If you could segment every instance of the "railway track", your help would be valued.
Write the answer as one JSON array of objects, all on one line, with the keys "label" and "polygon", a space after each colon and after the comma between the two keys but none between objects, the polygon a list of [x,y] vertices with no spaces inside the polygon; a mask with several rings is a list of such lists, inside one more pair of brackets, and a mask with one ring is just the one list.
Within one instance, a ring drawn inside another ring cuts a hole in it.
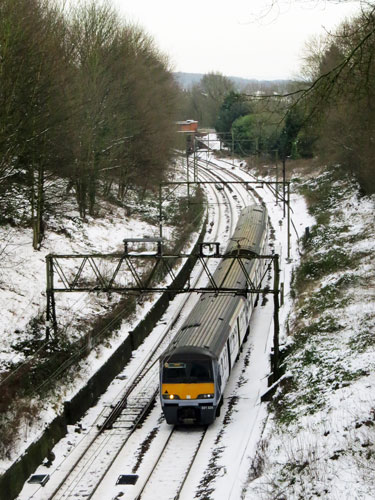
[{"label": "railway track", "polygon": [[[170,340],[172,325],[177,321],[174,315],[165,327],[163,335],[154,345],[151,352],[128,382],[124,391],[118,395],[110,407],[106,406],[95,423],[83,437],[70,455],[70,460],[59,464],[55,471],[56,480],[48,482],[43,489],[39,487],[25,497],[21,494],[20,498],[50,499],[83,498],[92,498],[97,489],[98,483],[104,476],[134,431],[152,406],[158,389],[158,357]],[[231,226],[235,221],[232,205],[227,198],[227,208],[222,207],[221,198],[229,195],[211,189],[212,204],[221,206],[222,216],[228,223],[224,232],[222,228],[216,227],[216,233],[211,234],[212,241],[223,238],[223,232],[232,233]],[[212,174],[206,172],[201,174],[203,178],[213,180]],[[183,302],[185,306],[190,299],[186,298]],[[232,214],[226,213],[229,205]]]},{"label": "railway track", "polygon": [[[204,438],[206,429],[199,432],[196,428],[186,429],[178,429],[172,428],[164,424],[162,431],[157,431],[165,437],[154,445],[154,457],[151,465],[140,471],[137,486],[130,490],[126,490],[126,498],[137,500],[143,498],[153,498],[155,485],[163,485],[163,500],[168,499],[177,500],[184,486]],[[100,500],[107,489],[116,482],[116,471],[121,470],[132,470],[132,463],[127,458],[137,453],[137,450],[129,446],[128,448],[124,447],[121,452],[118,458],[119,467],[113,467],[114,472],[109,471],[106,478],[96,492],[92,497],[95,500]],[[242,193],[238,192],[238,195],[244,204],[248,203],[249,194],[246,190]],[[184,441],[183,437],[187,432],[191,434],[188,441]]]},{"label": "railway track", "polygon": [[[163,429],[158,429],[158,434],[164,436],[157,443],[153,443],[153,456],[152,463],[140,470],[137,485],[131,488],[125,486],[126,490],[126,498],[137,500],[143,498],[152,498],[155,493],[155,485],[162,486],[163,490],[163,499],[177,500],[184,486],[204,438],[207,429],[198,432],[196,428],[186,429],[174,429],[164,423]],[[112,471],[109,471],[102,484],[91,498],[95,500],[101,499],[106,491],[116,483],[116,474],[121,470],[134,470],[134,465],[129,458],[137,453],[137,449],[130,445],[123,448],[117,460],[119,467],[114,466]],[[244,189],[242,193],[238,192],[238,196],[245,206],[248,202],[249,193]],[[187,442],[183,439],[186,432],[192,433]],[[118,493],[123,496],[123,490]],[[209,176],[212,180],[212,171]]]},{"label": "railway track", "polygon": [[[173,427],[170,434],[154,464],[154,465],[141,487],[139,492],[134,496],[134,500],[140,500],[143,498],[152,498],[153,492],[162,485],[165,500],[178,500],[186,480],[197,456],[207,430],[206,428],[179,428]],[[171,456],[174,456],[173,465],[173,470],[171,470]]]},{"label": "railway track", "polygon": [[[242,167],[234,167],[238,170],[235,171],[241,171],[243,175],[236,174],[233,170],[233,165],[231,162],[224,160],[220,160],[228,166],[225,168],[210,160],[201,158],[199,161],[202,167],[214,166],[221,172],[228,175],[233,179],[237,181],[245,181],[244,177],[249,177],[252,181],[256,181],[257,183],[262,184],[262,180],[260,180],[252,174]],[[265,186],[273,196],[276,203],[282,203],[279,193],[277,196],[276,187],[271,184],[266,184]],[[291,226],[298,240],[300,236],[293,220],[292,216],[293,212],[293,208],[289,207],[291,214],[291,218],[290,220]],[[250,188],[251,191],[260,201],[261,197],[256,192],[253,188]]]},{"label": "railway track", "polygon": [[[149,453],[154,455],[151,466],[140,471],[138,488],[121,490],[116,499],[123,495],[127,498],[135,500],[148,500],[158,498],[176,500],[191,500],[193,491],[201,498],[209,495],[212,478],[216,478],[220,485],[213,498],[229,498],[234,500],[239,498],[240,478],[239,471],[246,461],[248,445],[254,441],[255,445],[259,422],[265,417],[264,408],[259,405],[259,398],[262,393],[259,387],[253,392],[247,392],[243,390],[242,385],[246,381],[237,379],[235,373],[229,391],[231,395],[224,406],[225,410],[225,419],[221,418],[217,423],[216,431],[213,423],[206,438],[206,432],[199,441],[197,432],[196,441],[190,436],[190,442],[185,444],[185,435],[169,430],[165,424],[159,431],[164,437],[164,442],[155,443],[153,449]],[[242,415],[241,432],[237,432],[234,440],[227,431],[223,433],[223,426],[230,426],[231,403],[238,400],[238,410]],[[254,349],[253,360],[262,357],[267,361],[265,354],[269,351],[267,336],[263,335],[263,328],[258,338],[258,344],[249,345],[245,347],[245,356],[250,355]],[[233,458],[233,463],[229,463],[225,466],[221,465],[214,450],[234,445],[237,452]],[[231,196],[235,195],[240,203],[249,204],[249,194],[245,187],[240,187],[234,191],[228,189]],[[220,182],[221,174],[227,179],[232,179],[237,181],[244,180],[241,174],[224,168],[220,175],[214,177]],[[202,459],[197,459],[201,448],[203,457],[211,454],[211,459],[206,464],[206,468],[202,467]],[[272,314],[268,313],[262,320],[262,325],[270,324],[272,320]],[[259,376],[255,366],[250,371],[250,380]],[[237,368],[237,377],[245,370],[240,364]],[[269,198],[267,203],[274,204],[275,199]],[[207,167],[203,165],[200,169],[204,171]],[[213,463],[214,472],[210,469]],[[100,494],[95,500],[101,499]]]}]

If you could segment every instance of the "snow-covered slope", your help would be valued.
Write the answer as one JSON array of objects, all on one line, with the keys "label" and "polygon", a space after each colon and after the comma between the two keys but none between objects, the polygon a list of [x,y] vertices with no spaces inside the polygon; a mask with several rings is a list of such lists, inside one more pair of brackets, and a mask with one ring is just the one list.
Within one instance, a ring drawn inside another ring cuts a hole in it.
[{"label": "snow-covered slope", "polygon": [[301,265],[295,273],[295,300],[289,322],[285,366],[288,374],[270,406],[271,412],[243,493],[246,500],[265,499],[373,499],[375,488],[374,472],[375,466],[375,400],[374,395],[375,373],[375,265],[374,261],[375,239],[375,197],[360,197],[357,185],[346,179],[337,180],[337,172],[320,174],[320,176],[302,184],[301,189],[310,201],[311,211],[318,221],[306,243]]},{"label": "snow-covered slope", "polygon": [[[44,313],[46,306],[46,255],[51,253],[62,254],[121,251],[123,247],[123,238],[138,237],[155,233],[157,228],[137,218],[126,217],[124,209],[106,203],[101,218],[88,217],[84,224],[73,210],[59,227],[56,221],[56,230],[48,231],[39,251],[33,250],[31,242],[32,235],[30,229],[19,229],[8,227],[0,227],[1,254],[0,259],[0,308],[2,312],[2,321],[0,327],[0,366],[24,359],[23,355],[12,347],[29,338],[27,326],[32,319]],[[58,298],[58,319],[68,325],[83,315],[99,313],[104,310],[96,299],[86,294],[77,294],[73,297],[66,295]]]}]

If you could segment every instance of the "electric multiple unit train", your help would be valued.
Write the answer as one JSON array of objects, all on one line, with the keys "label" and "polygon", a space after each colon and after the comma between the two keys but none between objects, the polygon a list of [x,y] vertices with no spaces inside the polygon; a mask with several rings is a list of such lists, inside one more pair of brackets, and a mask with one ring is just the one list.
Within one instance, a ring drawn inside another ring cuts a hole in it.
[{"label": "electric multiple unit train", "polygon": [[[160,358],[160,392],[161,406],[168,424],[211,424],[218,414],[223,400],[223,393],[231,371],[240,351],[242,345],[249,332],[249,324],[256,297],[252,292],[247,295],[205,293],[201,294],[197,303],[167,349]],[[213,276],[216,283],[221,283],[228,288],[246,288],[246,273],[253,283],[257,283],[265,273],[266,260],[250,257],[268,253],[268,217],[266,208],[261,205],[251,205],[242,210],[234,233]],[[238,260],[230,259],[234,255],[241,255],[245,273]]]}]

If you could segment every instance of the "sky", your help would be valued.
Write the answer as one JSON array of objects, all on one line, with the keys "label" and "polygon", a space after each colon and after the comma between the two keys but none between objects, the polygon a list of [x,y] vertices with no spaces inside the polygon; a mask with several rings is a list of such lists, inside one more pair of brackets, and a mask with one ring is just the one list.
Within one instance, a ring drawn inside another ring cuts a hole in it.
[{"label": "sky", "polygon": [[219,72],[227,76],[263,79],[287,79],[297,76],[305,43],[311,36],[331,30],[345,18],[358,11],[359,2],[338,2],[325,0],[277,0],[275,7],[269,11],[268,6],[272,0],[190,0],[186,2],[175,0],[110,0],[110,2],[126,20],[140,25],[152,36],[160,50],[169,56],[174,71],[197,73]]}]

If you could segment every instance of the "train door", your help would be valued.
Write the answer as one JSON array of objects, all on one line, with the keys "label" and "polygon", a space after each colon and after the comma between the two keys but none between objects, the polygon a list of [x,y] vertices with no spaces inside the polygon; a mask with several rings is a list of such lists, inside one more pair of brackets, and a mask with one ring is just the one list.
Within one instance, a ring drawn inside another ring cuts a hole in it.
[{"label": "train door", "polygon": [[240,319],[241,318],[237,317],[237,333],[238,337],[239,351],[243,352],[242,351],[242,344],[243,336],[241,330],[240,323]]},{"label": "train door", "polygon": [[238,319],[238,326],[239,332],[240,344],[242,345],[248,329],[249,322],[248,319],[247,308],[248,307],[244,308],[239,318]]},{"label": "train door", "polygon": [[228,346],[227,343],[223,349],[223,350],[219,359],[219,367],[222,385],[222,391],[223,391],[229,376],[230,370],[230,366]]}]

